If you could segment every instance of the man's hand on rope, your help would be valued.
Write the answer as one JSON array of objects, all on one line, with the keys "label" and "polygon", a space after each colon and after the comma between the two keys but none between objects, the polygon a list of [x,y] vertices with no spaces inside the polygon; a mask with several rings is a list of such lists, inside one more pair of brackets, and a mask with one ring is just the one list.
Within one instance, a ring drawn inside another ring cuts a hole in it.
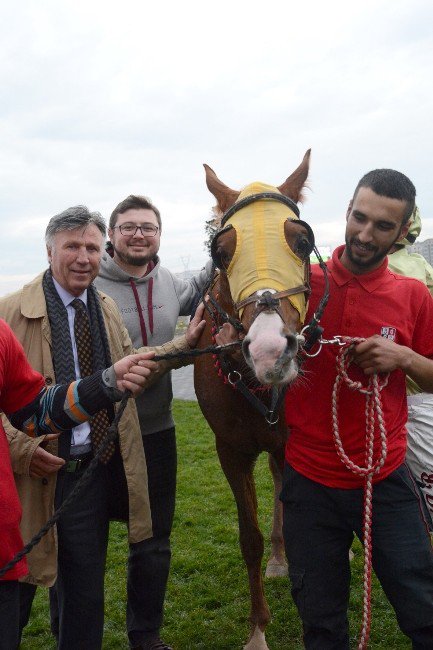
[{"label": "man's hand on rope", "polygon": [[355,346],[353,353],[353,360],[364,370],[365,374],[370,375],[376,372],[385,373],[391,372],[396,369],[400,369],[414,381],[425,392],[433,393],[433,359],[422,356],[410,348],[396,343],[377,334],[363,342]]},{"label": "man's hand on rope", "polygon": [[201,302],[198,306],[195,313],[188,326],[185,336],[189,347],[191,348],[195,348],[205,327],[206,322],[203,318],[205,305]]},{"label": "man's hand on rope", "polygon": [[399,368],[405,370],[408,356],[411,350],[379,335],[375,335],[355,345],[352,352],[353,360],[363,370],[366,375],[371,375],[375,373],[389,373]]},{"label": "man's hand on rope", "polygon": [[134,397],[140,394],[145,388],[152,373],[158,372],[158,364],[152,360],[155,354],[154,352],[147,352],[126,356],[114,364],[114,369],[117,381],[117,388],[122,391],[129,390]]}]

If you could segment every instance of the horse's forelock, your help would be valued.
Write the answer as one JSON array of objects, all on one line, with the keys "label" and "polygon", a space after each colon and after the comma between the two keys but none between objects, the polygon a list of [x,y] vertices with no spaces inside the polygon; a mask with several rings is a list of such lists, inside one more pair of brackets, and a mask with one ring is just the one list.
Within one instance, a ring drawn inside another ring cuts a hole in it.
[{"label": "horse's forelock", "polygon": [[213,206],[211,210],[212,215],[212,219],[211,226],[218,230],[221,228],[221,224],[222,218],[224,214],[219,205],[218,203],[217,205]]}]

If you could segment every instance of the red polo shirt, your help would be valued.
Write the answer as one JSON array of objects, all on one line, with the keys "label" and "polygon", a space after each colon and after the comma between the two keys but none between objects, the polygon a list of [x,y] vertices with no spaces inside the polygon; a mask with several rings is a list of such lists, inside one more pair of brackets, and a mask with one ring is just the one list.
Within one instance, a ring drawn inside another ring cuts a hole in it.
[{"label": "red polo shirt", "polygon": [[[344,245],[335,250],[331,260],[327,262],[330,282],[330,297],[321,322],[324,329],[323,338],[330,339],[336,335],[367,338],[375,334],[386,336],[426,357],[433,358],[433,300],[429,292],[421,282],[395,274],[387,268],[387,259],[373,272],[355,276],[340,263]],[[318,356],[307,360],[302,369],[306,372],[286,394],[286,419],[290,429],[285,456],[288,463],[304,476],[330,487],[354,488],[363,486],[363,479],[347,469],[337,455],[333,441],[331,413],[332,391],[336,375],[336,357],[340,349],[333,345],[325,345]],[[407,414],[405,376],[401,370],[390,373],[388,384],[381,394],[388,444],[386,463],[374,481],[384,479],[403,462],[406,451],[406,428]],[[340,436],[347,455],[358,465],[365,466],[365,397],[341,384],[338,413]],[[312,267],[312,293],[306,323],[311,318],[324,291],[324,276],[318,265]],[[349,377],[367,384],[368,379],[359,367],[350,365]],[[376,444],[374,458],[378,457],[380,445]],[[379,434],[375,437],[379,444]]]},{"label": "red polo shirt", "polygon": [[[31,402],[44,386],[43,377],[32,369],[28,362],[22,347],[7,324],[0,318],[0,409],[5,412],[12,413],[22,408]],[[0,420],[0,567],[4,566],[23,546],[19,527],[21,516],[21,507],[16,489],[10,461],[9,449],[4,429]],[[22,558],[1,580],[14,580],[28,573],[26,560]]]}]

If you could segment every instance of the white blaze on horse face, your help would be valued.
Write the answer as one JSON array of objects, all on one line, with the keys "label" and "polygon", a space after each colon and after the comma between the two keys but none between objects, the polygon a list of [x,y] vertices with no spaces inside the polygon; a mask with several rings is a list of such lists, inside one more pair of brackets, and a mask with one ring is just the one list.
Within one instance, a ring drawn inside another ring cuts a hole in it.
[{"label": "white blaze on horse face", "polygon": [[298,376],[298,365],[296,359],[298,347],[295,333],[289,340],[283,332],[283,323],[280,316],[275,312],[262,312],[254,320],[244,341],[244,355],[248,364],[253,370],[257,378],[262,384],[283,385],[291,382]]}]

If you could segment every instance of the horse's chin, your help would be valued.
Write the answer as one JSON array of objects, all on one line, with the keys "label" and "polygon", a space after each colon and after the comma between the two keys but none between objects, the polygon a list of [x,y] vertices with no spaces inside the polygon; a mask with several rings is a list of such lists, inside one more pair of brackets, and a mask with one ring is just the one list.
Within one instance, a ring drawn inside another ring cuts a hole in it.
[{"label": "horse's chin", "polygon": [[250,359],[247,362],[255,373],[257,379],[262,385],[266,385],[280,387],[293,383],[297,379],[299,368],[296,359],[292,358],[281,363],[281,361],[277,361],[273,366],[267,367],[263,367],[263,364],[257,365]]}]

